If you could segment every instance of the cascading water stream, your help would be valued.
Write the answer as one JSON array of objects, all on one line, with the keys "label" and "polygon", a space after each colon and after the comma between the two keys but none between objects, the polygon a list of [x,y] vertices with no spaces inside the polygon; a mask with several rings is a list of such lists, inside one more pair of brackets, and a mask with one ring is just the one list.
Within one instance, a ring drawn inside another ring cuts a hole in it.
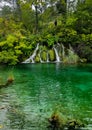
[{"label": "cascading water stream", "polygon": [[47,51],[47,62],[49,62],[49,58],[48,53]]},{"label": "cascading water stream", "polygon": [[62,56],[64,59],[65,55],[65,48],[63,44],[61,44],[62,48]]},{"label": "cascading water stream", "polygon": [[40,63],[43,63],[41,56],[41,49],[39,53]]},{"label": "cascading water stream", "polygon": [[35,63],[34,59],[39,48],[39,43],[38,43],[36,48],[33,53],[28,59],[21,63],[30,63],[31,60],[33,64],[34,63]]},{"label": "cascading water stream", "polygon": [[60,62],[60,58],[57,50],[54,46],[53,48],[55,52],[56,58],[56,62]]},{"label": "cascading water stream", "polygon": [[71,63],[77,63],[79,61],[79,57],[78,56],[74,51],[71,45],[69,44],[68,55],[67,59],[68,57],[68,62]]},{"label": "cascading water stream", "polygon": [[70,52],[74,54],[74,51],[71,45],[69,43],[69,50],[72,51]]},{"label": "cascading water stream", "polygon": [[[40,49],[39,43],[38,43],[33,53],[28,59],[21,63],[33,63],[38,62],[43,63],[47,63],[53,60],[51,58],[55,59],[53,61],[57,62],[61,62],[60,58],[61,59],[62,57],[62,62],[65,63],[77,63],[79,61],[79,57],[77,55],[74,51],[71,45],[69,43],[69,48],[64,47],[64,46],[61,42],[61,44],[58,43],[52,47],[54,48],[51,49],[51,51],[47,50],[44,50],[42,47],[42,45]],[[66,55],[65,50],[66,49],[68,53]],[[43,58],[44,56],[44,60]]]}]

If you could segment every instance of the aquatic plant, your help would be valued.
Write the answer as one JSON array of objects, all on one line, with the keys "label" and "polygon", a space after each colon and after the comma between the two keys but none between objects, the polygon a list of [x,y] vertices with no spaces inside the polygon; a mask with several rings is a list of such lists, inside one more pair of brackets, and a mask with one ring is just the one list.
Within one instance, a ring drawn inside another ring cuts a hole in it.
[{"label": "aquatic plant", "polygon": [[9,84],[13,82],[14,80],[14,76],[12,75],[10,75],[7,80],[7,84]]},{"label": "aquatic plant", "polygon": [[48,120],[49,124],[48,128],[52,129],[50,130],[55,130],[59,129],[63,130],[65,126],[66,123],[64,122],[66,122],[64,118],[60,116],[60,114],[56,112],[54,112]]},{"label": "aquatic plant", "polygon": [[58,112],[58,111],[53,113],[52,114],[51,116],[48,120],[49,124],[48,129],[53,130],[66,130],[64,129],[71,130],[80,130],[84,127],[85,127],[84,123],[79,120],[75,119],[68,119],[67,116],[61,115],[63,114]]},{"label": "aquatic plant", "polygon": [[14,79],[14,76],[13,75],[9,75],[9,77],[8,77],[6,82],[1,84],[0,83],[0,88],[6,87],[12,83],[13,83]]}]

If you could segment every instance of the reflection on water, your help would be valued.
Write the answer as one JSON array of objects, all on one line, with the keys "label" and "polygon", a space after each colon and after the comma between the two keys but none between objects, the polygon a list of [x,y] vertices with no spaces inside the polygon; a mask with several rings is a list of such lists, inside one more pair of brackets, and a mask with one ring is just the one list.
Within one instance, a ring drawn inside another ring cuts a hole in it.
[{"label": "reflection on water", "polygon": [[0,89],[0,128],[3,130],[47,130],[48,123],[48,119],[54,111],[58,111],[64,118],[69,119],[74,119],[79,120],[86,124],[85,129],[87,130],[91,130],[92,128],[92,65],[73,65],[51,64],[26,64],[24,65],[19,65],[12,68],[10,67],[4,67],[0,66],[0,75],[1,79],[5,80],[11,72],[14,76],[14,80],[15,79],[13,84],[6,88]]}]

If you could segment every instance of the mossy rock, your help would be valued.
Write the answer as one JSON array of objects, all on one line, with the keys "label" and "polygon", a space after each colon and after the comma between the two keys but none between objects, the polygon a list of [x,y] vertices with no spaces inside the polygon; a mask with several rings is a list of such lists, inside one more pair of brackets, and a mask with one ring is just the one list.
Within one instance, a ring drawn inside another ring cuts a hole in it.
[{"label": "mossy rock", "polygon": [[54,50],[49,50],[49,60],[51,61],[55,61],[56,58]]},{"label": "mossy rock", "polygon": [[64,64],[65,63],[69,63],[69,60],[67,56],[62,58]]},{"label": "mossy rock", "polygon": [[41,57],[43,61],[46,61],[47,59],[47,52],[46,51],[42,51],[41,53]]},{"label": "mossy rock", "polygon": [[35,62],[38,63],[40,62],[40,59],[38,55],[35,57]]}]

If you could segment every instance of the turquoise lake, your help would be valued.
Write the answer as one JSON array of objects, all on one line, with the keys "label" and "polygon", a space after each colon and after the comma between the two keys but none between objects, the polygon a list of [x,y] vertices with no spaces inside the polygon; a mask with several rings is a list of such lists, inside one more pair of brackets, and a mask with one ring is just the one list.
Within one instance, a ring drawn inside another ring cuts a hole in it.
[{"label": "turquoise lake", "polygon": [[0,84],[1,84],[6,81],[9,76],[12,75],[14,76],[14,83],[9,86],[5,88],[0,89],[0,129],[3,130],[47,130],[48,118],[50,118],[51,114],[56,111],[61,114],[63,118],[70,119],[74,119],[82,121],[85,125],[85,127],[81,129],[89,130],[92,130],[92,64],[87,64],[69,65],[65,65],[58,63],[50,63],[46,64],[22,64],[14,66],[0,66]]}]

